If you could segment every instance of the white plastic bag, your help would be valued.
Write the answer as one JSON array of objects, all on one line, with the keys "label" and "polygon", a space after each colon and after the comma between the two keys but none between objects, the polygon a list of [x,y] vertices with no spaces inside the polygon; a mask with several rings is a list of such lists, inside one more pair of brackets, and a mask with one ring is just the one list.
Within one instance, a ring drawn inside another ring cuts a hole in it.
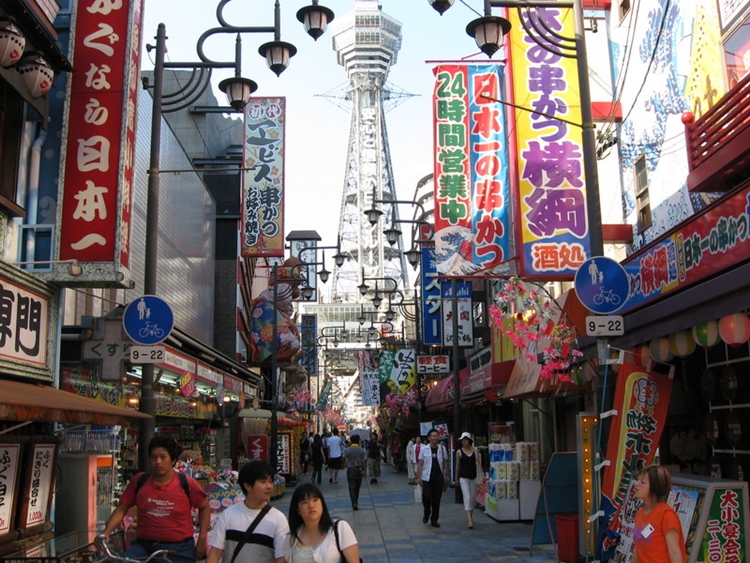
[{"label": "white plastic bag", "polygon": [[414,499],[415,503],[421,503],[422,501],[422,489],[421,485],[416,485],[414,488]]}]

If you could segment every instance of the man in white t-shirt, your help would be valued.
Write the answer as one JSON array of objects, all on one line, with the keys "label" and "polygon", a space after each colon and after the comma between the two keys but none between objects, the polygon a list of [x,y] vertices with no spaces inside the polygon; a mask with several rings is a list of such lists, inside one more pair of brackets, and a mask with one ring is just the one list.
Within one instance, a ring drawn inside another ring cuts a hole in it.
[{"label": "man in white t-shirt", "polygon": [[288,548],[289,536],[289,528],[287,520],[283,513],[275,508],[271,508],[258,523],[248,541],[243,544],[234,561],[233,556],[235,549],[258,514],[265,508],[273,493],[273,469],[269,463],[257,459],[245,464],[238,476],[238,481],[246,496],[244,502],[235,504],[223,511],[217,519],[209,541],[210,548],[206,563],[270,563],[286,563],[285,555]]},{"label": "man in white t-shirt", "polygon": [[339,435],[339,431],[335,426],[332,430],[332,435],[327,439],[327,443],[329,451],[328,457],[329,475],[329,483],[338,484],[338,472],[342,467],[342,455],[345,448],[345,443]]}]

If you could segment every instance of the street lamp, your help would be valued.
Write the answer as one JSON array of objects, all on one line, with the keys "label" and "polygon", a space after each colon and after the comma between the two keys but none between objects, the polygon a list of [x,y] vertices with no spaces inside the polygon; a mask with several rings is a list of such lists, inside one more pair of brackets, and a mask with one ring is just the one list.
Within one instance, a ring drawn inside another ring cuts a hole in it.
[{"label": "street lamp", "polygon": [[411,266],[415,269],[418,267],[422,253],[415,246],[428,241],[432,238],[433,229],[431,224],[423,220],[408,220],[396,219],[395,210],[395,205],[400,203],[414,205],[418,206],[421,210],[421,218],[426,215],[424,208],[421,204],[415,201],[397,200],[384,200],[376,199],[373,192],[373,204],[371,208],[364,211],[368,221],[372,226],[376,225],[383,214],[382,210],[375,206],[379,203],[387,203],[392,204],[392,215],[390,227],[384,230],[383,232],[389,245],[393,246],[398,242],[398,238],[402,235],[402,231],[395,226],[400,223],[411,223],[417,226],[412,233],[412,248],[408,251],[404,252],[404,255]]},{"label": "street lamp", "polygon": [[[269,66],[277,75],[285,69],[296,50],[292,45],[280,41],[280,2],[275,0],[274,26],[235,26],[228,24],[223,15],[223,9],[230,0],[221,0],[217,6],[216,15],[220,26],[208,29],[200,37],[197,44],[197,51],[200,61],[187,63],[165,62],[166,44],[166,31],[164,23],[158,26],[155,47],[147,46],[147,50],[155,49],[155,58],[152,87],[144,79],[144,87],[152,89],[153,101],[151,124],[151,144],[147,191],[147,208],[145,242],[144,283],[143,292],[149,296],[157,293],[156,279],[158,260],[158,223],[160,176],[160,153],[162,114],[182,110],[197,100],[205,91],[209,84],[212,70],[216,68],[235,68],[235,77],[221,81],[220,88],[227,94],[229,103],[236,112],[244,109],[249,97],[258,87],[254,81],[241,77],[241,35],[247,33],[274,33],[274,41],[263,45],[259,50],[266,59]],[[148,445],[155,432],[154,364],[143,364],[142,369],[140,411],[152,416],[139,422],[139,468],[144,471],[149,465]],[[211,60],[204,53],[203,46],[207,38],[217,34],[236,34],[234,61],[224,62]],[[166,101],[163,93],[164,69],[191,69],[194,80],[190,80],[178,91],[170,94]],[[308,7],[308,21],[312,22],[308,33],[312,36],[319,35],[333,16],[332,11],[319,6],[315,0],[312,7]]]},{"label": "street lamp", "polygon": [[[543,17],[529,18],[529,24],[524,26],[530,38],[542,48],[553,54],[566,58],[575,58],[577,62],[578,82],[581,103],[582,133],[582,145],[589,231],[589,241],[592,256],[603,256],[603,240],[601,226],[601,215],[596,150],[596,137],[591,102],[588,61],[584,35],[583,10],[581,0],[564,1],[550,0],[527,1],[523,0],[484,0],[485,16],[470,22],[466,29],[468,35],[474,37],[479,48],[490,57],[499,49],[504,36],[510,32],[511,24],[507,20],[491,15],[491,7],[514,8],[522,10],[549,8],[554,9],[568,8],[573,10],[574,30],[574,38],[569,38],[553,33],[545,33]],[[430,0],[431,6],[442,15],[453,3],[448,0]],[[539,37],[534,36],[534,30],[538,33]]]}]

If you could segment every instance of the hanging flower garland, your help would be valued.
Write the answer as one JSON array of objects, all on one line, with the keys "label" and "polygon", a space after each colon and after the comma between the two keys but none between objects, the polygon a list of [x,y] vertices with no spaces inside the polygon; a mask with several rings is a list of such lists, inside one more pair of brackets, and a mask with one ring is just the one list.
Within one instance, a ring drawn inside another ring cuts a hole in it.
[{"label": "hanging flower garland", "polygon": [[343,423],[343,416],[337,411],[328,405],[324,410],[319,413],[321,417],[330,427],[337,426]]},{"label": "hanging flower garland", "polygon": [[296,414],[300,412],[309,412],[311,408],[312,398],[311,394],[307,388],[306,384],[302,384],[292,388],[286,397],[285,402],[285,411],[291,414]]},{"label": "hanging flower garland", "polygon": [[504,332],[529,361],[537,361],[536,351],[543,339],[546,344],[542,349],[543,362],[539,377],[546,381],[555,380],[562,382],[572,382],[569,371],[571,363],[584,355],[576,347],[576,333],[563,321],[555,322],[560,310],[550,299],[545,299],[536,289],[529,289],[517,278],[511,278],[505,284],[502,291],[496,296],[497,305],[490,306],[490,316],[497,327],[503,328],[503,319],[509,317],[514,320],[513,328]]},{"label": "hanging flower garland", "polygon": [[402,416],[407,417],[410,413],[410,407],[415,407],[417,403],[416,389],[413,385],[406,393],[401,393],[400,391],[396,390],[391,391],[385,398],[385,409],[388,416],[393,417]]}]

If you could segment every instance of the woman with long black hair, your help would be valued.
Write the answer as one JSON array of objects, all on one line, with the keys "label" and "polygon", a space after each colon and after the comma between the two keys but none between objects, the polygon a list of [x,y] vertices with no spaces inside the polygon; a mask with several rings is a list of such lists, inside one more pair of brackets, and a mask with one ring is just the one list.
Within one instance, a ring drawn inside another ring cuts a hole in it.
[{"label": "woman with long black hair", "polygon": [[290,548],[286,559],[288,563],[359,563],[359,551],[356,537],[349,524],[343,520],[332,520],[321,491],[316,485],[309,483],[296,487],[291,500],[288,518],[290,529]]}]

